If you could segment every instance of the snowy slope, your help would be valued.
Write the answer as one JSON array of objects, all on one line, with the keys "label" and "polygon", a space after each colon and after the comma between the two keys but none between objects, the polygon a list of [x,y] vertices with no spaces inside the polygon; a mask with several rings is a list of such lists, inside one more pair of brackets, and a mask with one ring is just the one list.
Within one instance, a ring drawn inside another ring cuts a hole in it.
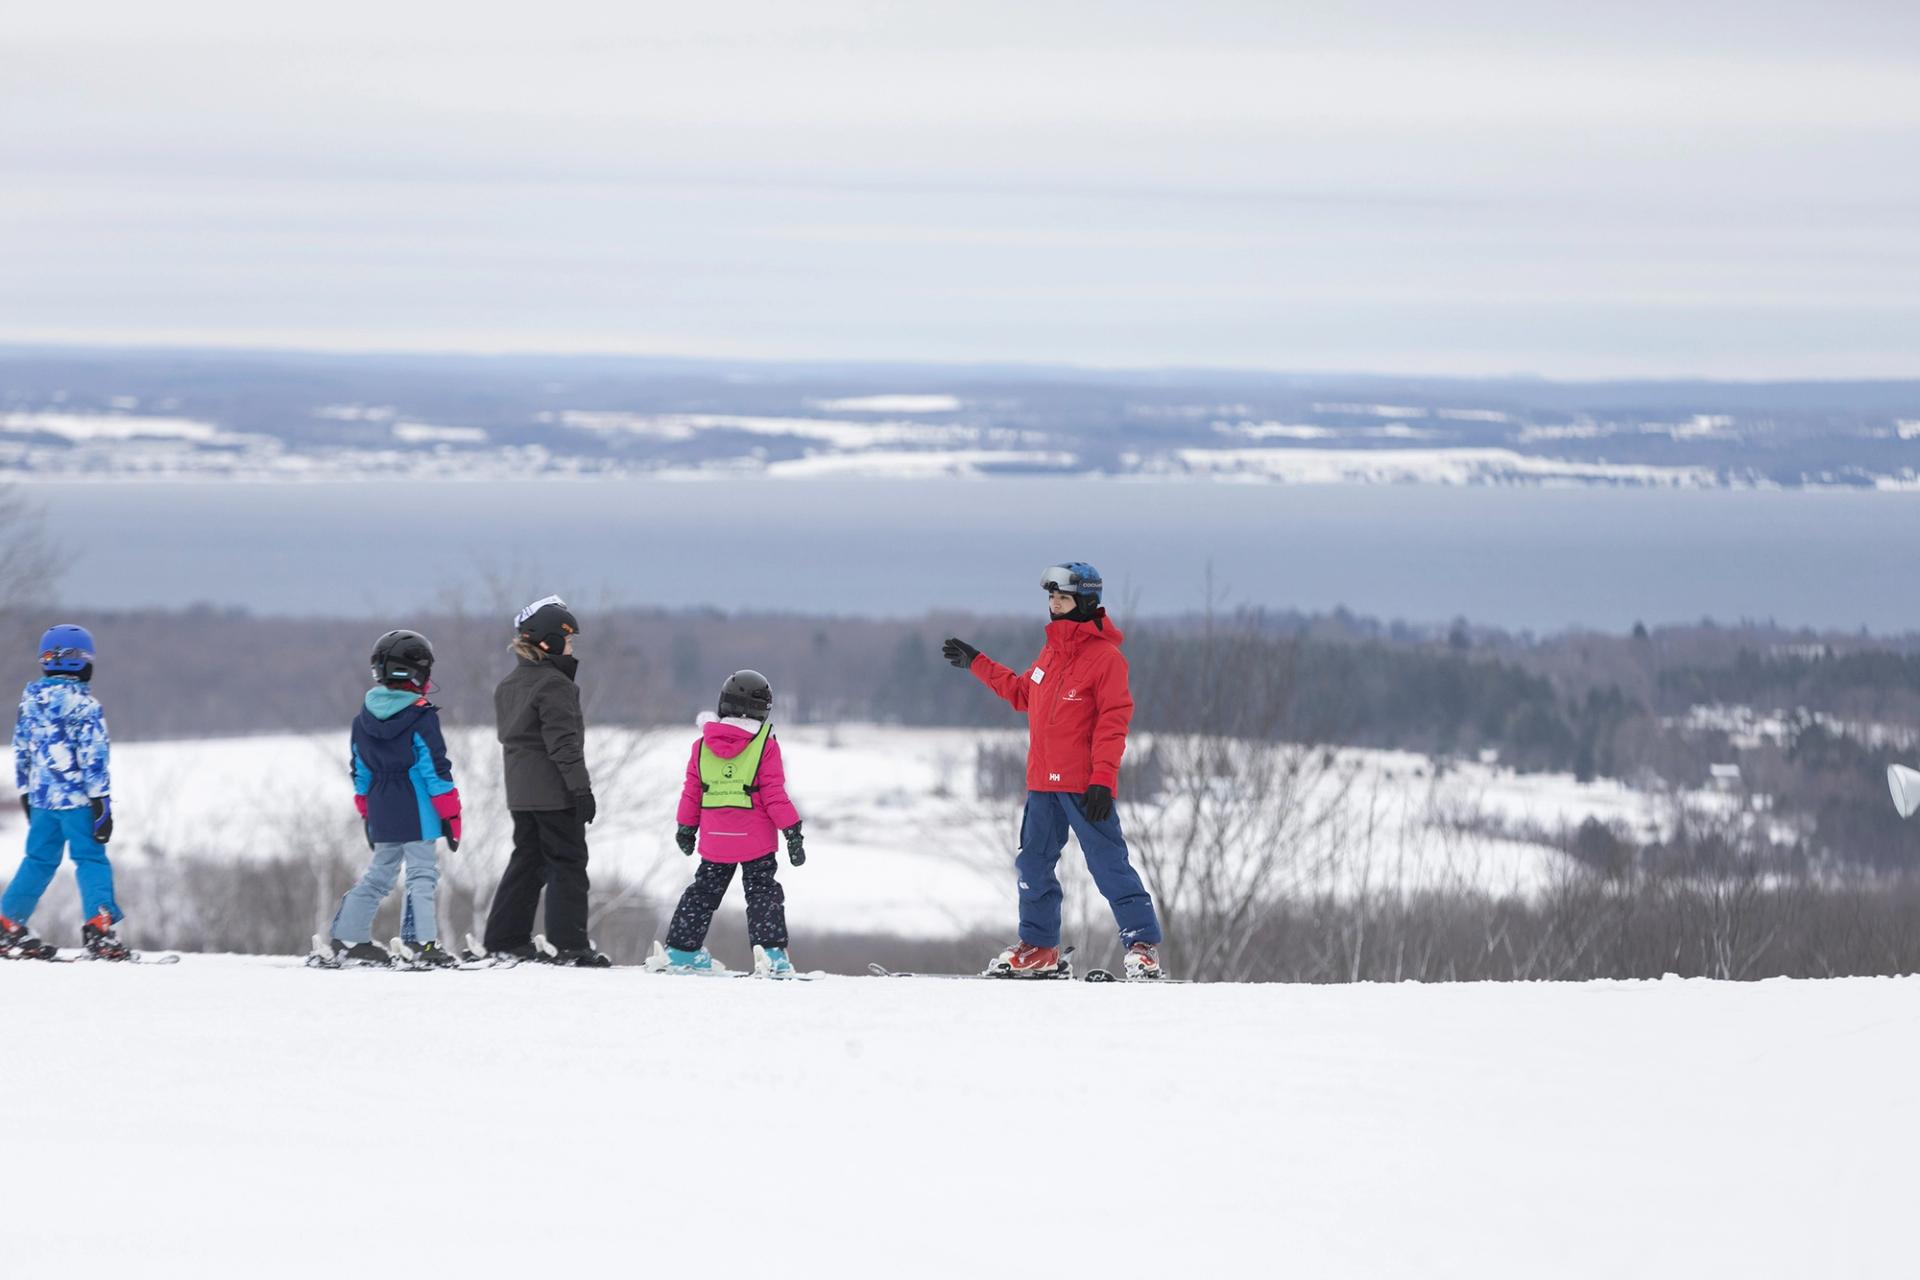
[{"label": "snowy slope", "polygon": [[1920,1114],[1908,1076],[1920,1045],[1920,981],[1304,987],[1105,987],[844,978],[786,985],[531,969],[448,974],[322,973],[274,960],[190,956],[173,968],[0,964],[8,1040],[6,1272],[16,1276],[81,1275],[86,1257],[131,1280],[179,1276],[886,1276],[1687,1277],[1897,1276],[1911,1274],[1909,1166]]},{"label": "snowy slope", "polygon": [[[1008,870],[1019,824],[1017,803],[976,799],[973,754],[981,742],[1024,746],[1022,733],[804,725],[780,728],[791,791],[805,820],[810,857],[806,867],[782,874],[797,927],[939,936],[1008,923],[1015,893]],[[1572,825],[1590,816],[1644,830],[1662,820],[1655,798],[1611,782],[1581,784],[1560,775],[1521,775],[1485,764],[1457,764],[1436,778],[1427,759],[1398,751],[1343,752],[1355,771],[1349,825],[1366,840],[1329,867],[1313,861],[1295,885],[1302,891],[1366,885],[1465,885],[1526,893],[1562,865],[1562,855],[1547,846],[1462,832],[1434,825],[1476,814],[1511,824]],[[284,851],[292,839],[324,827],[351,846],[358,835],[345,770],[345,733],[129,744],[115,747],[116,861],[150,856],[246,858]],[[588,739],[602,815],[591,833],[595,865],[677,893],[689,866],[672,845],[675,799],[694,731],[691,726],[638,733],[599,729]],[[467,810],[467,839],[457,858],[469,863],[503,858],[509,831],[497,788],[498,748],[487,731],[449,734]]]}]

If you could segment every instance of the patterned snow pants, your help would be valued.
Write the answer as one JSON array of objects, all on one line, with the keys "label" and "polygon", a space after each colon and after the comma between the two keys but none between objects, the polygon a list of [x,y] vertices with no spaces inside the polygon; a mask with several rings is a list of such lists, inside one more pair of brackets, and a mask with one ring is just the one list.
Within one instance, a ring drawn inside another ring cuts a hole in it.
[{"label": "patterned snow pants", "polygon": [[667,937],[667,946],[679,950],[698,950],[704,943],[713,917],[731,883],[736,865],[741,867],[750,941],[755,945],[786,948],[788,942],[783,889],[776,879],[777,857],[772,853],[742,864],[702,860],[694,879],[679,900]]}]

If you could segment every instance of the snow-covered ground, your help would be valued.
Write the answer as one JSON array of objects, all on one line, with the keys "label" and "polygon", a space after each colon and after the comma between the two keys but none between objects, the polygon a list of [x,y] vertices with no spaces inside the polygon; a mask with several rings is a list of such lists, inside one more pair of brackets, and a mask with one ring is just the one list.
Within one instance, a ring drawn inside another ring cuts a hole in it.
[{"label": "snow-covered ground", "polygon": [[[1010,866],[1018,828],[1018,802],[981,800],[975,792],[975,752],[982,743],[1024,749],[1024,732],[900,728],[868,725],[798,725],[779,729],[792,794],[805,820],[809,857],[806,867],[781,873],[796,928],[938,936],[1009,925],[1015,901]],[[1488,764],[1455,764],[1437,773],[1425,757],[1401,752],[1349,751],[1338,758],[1347,789],[1328,803],[1340,808],[1338,858],[1326,859],[1324,840],[1280,865],[1299,890],[1465,885],[1524,893],[1540,886],[1564,861],[1551,847],[1463,828],[1555,828],[1591,817],[1651,834],[1664,820],[1659,799],[1612,782],[1580,784],[1563,775],[1522,775]],[[116,862],[147,857],[252,858],[308,846],[315,830],[331,831],[349,852],[358,845],[342,733],[123,744],[115,747]],[[589,739],[601,815],[591,834],[595,867],[676,895],[689,867],[672,843],[675,801],[695,731],[691,726],[642,732],[596,730]],[[487,731],[450,734],[467,813],[467,841],[448,863],[495,867],[503,862],[509,831],[498,788],[498,748]],[[1137,832],[1152,811],[1122,810]],[[1085,882],[1071,878],[1069,895],[1090,896]]]},{"label": "snow-covered ground", "polygon": [[1345,986],[1097,986],[845,978],[784,985],[543,969],[422,974],[305,971],[293,960],[189,956],[174,967],[0,964],[7,1044],[5,1273],[141,1277],[593,1276],[977,1277],[981,1276],[1596,1277],[1892,1277],[1912,1274],[1909,1167],[1920,1124],[1910,1065],[1920,1053],[1920,980]]}]

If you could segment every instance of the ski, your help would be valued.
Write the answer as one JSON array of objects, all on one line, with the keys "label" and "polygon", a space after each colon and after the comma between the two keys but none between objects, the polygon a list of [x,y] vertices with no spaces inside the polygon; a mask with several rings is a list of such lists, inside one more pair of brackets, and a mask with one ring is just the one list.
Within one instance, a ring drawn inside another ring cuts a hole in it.
[{"label": "ski", "polygon": [[183,957],[178,953],[151,953],[134,951],[119,957],[101,957],[83,951],[73,955],[60,955],[47,958],[58,963],[87,963],[110,964],[123,963],[145,965],[170,965],[179,963]]},{"label": "ski", "polygon": [[926,978],[948,980],[978,980],[1027,982],[1072,980],[1074,976],[1071,958],[1075,948],[1070,946],[1062,950],[1059,968],[1053,972],[1020,977],[1010,973],[986,971],[975,973],[929,973],[891,970],[877,963],[869,963],[869,972],[872,976],[891,978]]},{"label": "ski", "polygon": [[1186,984],[1192,980],[1162,977],[1158,978],[1130,978],[1103,968],[1096,968],[1088,971],[1083,980],[1092,983],[1130,983],[1145,985]]},{"label": "ski", "polygon": [[17,950],[6,953],[0,959],[16,961],[69,964],[85,963],[94,964],[110,964],[119,963],[149,965],[171,965],[181,962],[180,953],[131,951],[118,957],[99,956],[83,950],[63,954],[58,948],[49,946],[37,951],[23,953]]}]

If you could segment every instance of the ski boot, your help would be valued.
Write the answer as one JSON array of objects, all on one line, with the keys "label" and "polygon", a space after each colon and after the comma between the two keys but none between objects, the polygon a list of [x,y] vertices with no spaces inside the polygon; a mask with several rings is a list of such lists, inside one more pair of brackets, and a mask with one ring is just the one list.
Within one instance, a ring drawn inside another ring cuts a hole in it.
[{"label": "ski boot", "polygon": [[459,958],[439,945],[438,941],[410,942],[396,939],[391,948],[392,953],[398,961],[412,968],[420,970],[458,967],[461,962]]},{"label": "ski boot", "polygon": [[489,949],[470,932],[466,937],[467,946],[460,955],[462,962],[470,964],[482,964],[493,967],[510,967],[522,963],[541,960],[546,957],[531,941],[513,946]]},{"label": "ski boot", "polygon": [[1070,976],[1071,969],[1063,965],[1059,948],[1037,946],[1021,942],[1004,950],[990,962],[985,971],[986,976],[1018,979],[1037,978],[1053,978]]},{"label": "ski boot", "polygon": [[717,963],[705,946],[693,951],[666,947],[656,940],[644,965],[650,971],[659,972],[708,974],[728,972],[723,966]]},{"label": "ski boot", "polygon": [[0,915],[0,957],[11,959],[53,959],[58,949],[43,942],[22,923],[14,922]]},{"label": "ski boot", "polygon": [[1164,976],[1155,945],[1144,942],[1134,942],[1124,955],[1124,972],[1127,980],[1157,980]]},{"label": "ski boot", "polygon": [[532,941],[535,960],[564,967],[597,968],[609,968],[613,966],[610,959],[595,949],[590,939],[584,947],[562,949],[555,946],[543,935],[535,935]]},{"label": "ski boot", "polygon": [[337,938],[330,938],[326,940],[327,953],[319,959],[319,967],[336,968],[393,967],[394,957],[387,949],[370,940],[354,944],[348,944]]},{"label": "ski boot", "polygon": [[768,978],[792,978],[796,972],[784,947],[763,947],[755,944],[754,952],[756,976]]},{"label": "ski boot", "polygon": [[120,961],[129,959],[133,952],[121,942],[114,929],[114,923],[107,912],[103,911],[83,923],[82,934],[84,948],[90,957],[97,960]]}]

